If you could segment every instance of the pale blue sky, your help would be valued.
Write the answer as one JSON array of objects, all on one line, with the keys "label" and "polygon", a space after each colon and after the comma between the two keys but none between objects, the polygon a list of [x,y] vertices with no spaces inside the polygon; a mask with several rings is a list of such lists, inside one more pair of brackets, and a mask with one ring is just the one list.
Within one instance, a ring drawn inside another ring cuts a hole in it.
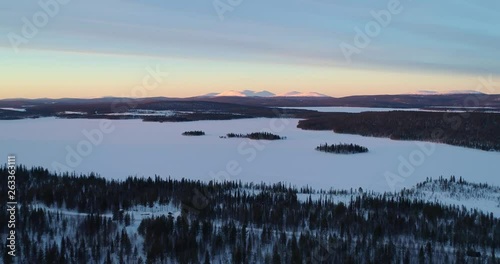
[{"label": "pale blue sky", "polygon": [[[70,0],[68,4],[60,6],[59,12],[29,41],[20,45],[16,54],[7,36],[14,34],[22,36],[23,16],[31,20],[34,14],[43,10],[36,1],[15,1],[1,1],[0,6],[0,58],[4,62],[0,69],[6,82],[1,86],[18,90],[7,92],[3,89],[0,97],[20,96],[33,97],[45,93],[53,97],[76,96],[81,92],[82,96],[118,95],[133,85],[136,77],[138,83],[146,65],[163,64],[172,74],[171,84],[166,84],[150,95],[189,96],[207,92],[246,88],[256,90],[266,89],[276,92],[291,90],[316,91],[334,95],[411,92],[418,90],[440,90],[475,89],[474,82],[478,76],[500,75],[500,4],[499,0],[467,1],[462,0],[418,1],[401,0],[402,12],[393,16],[389,25],[381,31],[361,53],[353,55],[351,63],[347,62],[339,46],[342,42],[352,44],[355,36],[355,27],[362,28],[373,19],[371,12],[386,9],[390,1],[264,0],[244,0],[220,20],[211,0],[174,1],[156,0]],[[422,80],[421,85],[407,83]],[[80,80],[86,87],[74,84]],[[94,92],[82,92],[87,88]]]}]

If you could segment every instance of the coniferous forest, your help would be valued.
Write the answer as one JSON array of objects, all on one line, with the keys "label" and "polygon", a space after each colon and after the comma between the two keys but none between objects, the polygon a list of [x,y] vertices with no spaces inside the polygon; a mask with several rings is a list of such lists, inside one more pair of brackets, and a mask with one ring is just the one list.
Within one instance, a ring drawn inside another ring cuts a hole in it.
[{"label": "coniferous forest", "polygon": [[[145,178],[130,177],[121,181],[105,179],[97,175],[54,174],[43,168],[28,168],[20,166],[17,170],[17,194],[19,198],[18,227],[18,255],[14,263],[277,263],[500,263],[496,256],[500,240],[500,219],[492,215],[461,207],[421,201],[407,191],[380,194],[357,190],[314,190],[308,187],[296,187],[278,183],[272,185],[235,182],[207,183],[185,179],[179,180],[157,176]],[[452,176],[449,180],[440,179],[439,184],[445,187],[470,185]],[[0,222],[6,223],[8,218],[5,203],[1,203]],[[13,263],[2,247],[1,263]],[[2,225],[2,238],[5,242],[6,226]],[[6,194],[6,184],[0,184],[0,191]],[[0,167],[0,174],[6,175],[6,167]],[[490,187],[485,185],[471,185],[475,188]],[[421,184],[426,187],[430,182]]]},{"label": "coniferous forest", "polygon": [[368,148],[359,145],[353,144],[342,144],[344,143],[328,145],[326,142],[324,145],[319,145],[321,146],[316,147],[316,150],[329,153],[344,154],[349,154],[364,153],[368,152]]},{"label": "coniferous forest", "polygon": [[299,121],[298,127],[303,129],[314,130],[332,130],[336,133],[355,134],[364,136],[385,137],[397,140],[412,140],[436,142],[488,151],[500,151],[500,119],[500,115],[493,113],[463,112],[465,113],[443,112],[393,111],[387,112],[338,113],[322,113],[304,120]]}]

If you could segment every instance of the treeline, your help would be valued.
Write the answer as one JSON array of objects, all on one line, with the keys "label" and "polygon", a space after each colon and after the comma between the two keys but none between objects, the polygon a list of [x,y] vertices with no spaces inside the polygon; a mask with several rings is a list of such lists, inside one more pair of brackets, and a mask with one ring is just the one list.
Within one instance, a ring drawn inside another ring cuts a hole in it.
[{"label": "treeline", "polygon": [[[17,188],[20,208],[17,227],[19,242],[18,263],[277,263],[500,263],[495,254],[500,241],[500,220],[492,215],[456,206],[425,202],[397,194],[369,194],[363,191],[355,192],[341,191],[352,196],[348,202],[339,202],[336,196],[328,195],[315,196],[302,193],[295,187],[283,184],[244,184],[236,182],[210,183],[188,180],[176,180],[161,177],[147,178],[130,177],[123,181],[107,180],[95,175],[57,175],[42,168],[19,167],[17,173]],[[146,216],[134,213],[137,206],[155,208],[162,205],[172,208],[159,216]],[[6,223],[8,218],[4,202],[0,206],[0,222]],[[0,250],[4,263],[9,263],[4,246]],[[8,230],[5,224],[0,227],[2,240]],[[0,192],[6,192],[6,184],[0,184]],[[0,173],[6,175],[6,167],[1,167]],[[299,190],[314,192],[307,187]]]},{"label": "treeline", "polygon": [[368,148],[359,145],[353,144],[342,144],[344,143],[328,145],[326,142],[324,145],[319,145],[321,146],[316,147],[316,150],[329,153],[344,154],[348,154],[365,153],[369,151]]},{"label": "treeline", "polygon": [[357,134],[365,136],[384,137],[390,138],[396,140],[413,140],[437,142],[489,151],[491,150],[500,151],[500,114],[490,113],[452,113],[397,111],[389,112],[338,113],[326,113],[318,114],[306,120],[299,121],[298,127],[303,129],[316,130],[332,130],[337,133],[353,134]]},{"label": "treeline", "polygon": [[183,136],[204,136],[205,134],[205,132],[204,131],[200,131],[196,130],[198,131],[187,131],[182,133]]},{"label": "treeline", "polygon": [[273,134],[268,132],[252,132],[254,133],[244,134],[229,133],[225,136],[228,138],[247,138],[255,140],[281,140],[286,139],[286,137],[282,137],[278,135]]}]

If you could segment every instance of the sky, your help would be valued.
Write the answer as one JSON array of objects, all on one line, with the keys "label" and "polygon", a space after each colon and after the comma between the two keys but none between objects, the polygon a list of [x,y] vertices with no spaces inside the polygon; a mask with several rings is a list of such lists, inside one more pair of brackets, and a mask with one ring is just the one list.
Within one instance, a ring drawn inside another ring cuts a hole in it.
[{"label": "sky", "polygon": [[[0,1],[0,98],[52,98],[75,97],[87,98],[109,96],[148,97],[154,96],[187,97],[228,90],[267,90],[278,94],[291,91],[316,92],[338,97],[352,95],[415,93],[422,90],[444,92],[455,90],[480,90],[479,79],[490,77],[500,80],[500,2],[496,0],[469,1],[461,0],[382,0],[378,1],[324,0],[202,0],[180,1],[150,0],[18,0],[20,1]],[[483,92],[500,94],[500,86]],[[145,78],[151,86],[142,90]],[[151,76],[152,70],[161,73],[160,77]]]}]

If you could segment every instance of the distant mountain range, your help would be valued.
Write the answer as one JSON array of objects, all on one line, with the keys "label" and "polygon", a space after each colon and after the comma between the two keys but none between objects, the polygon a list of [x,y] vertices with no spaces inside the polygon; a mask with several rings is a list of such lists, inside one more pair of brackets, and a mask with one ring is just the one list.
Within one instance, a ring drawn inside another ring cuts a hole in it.
[{"label": "distant mountain range", "polygon": [[467,94],[477,94],[475,95],[485,94],[478,91],[472,90],[454,90],[446,92],[441,92],[429,90],[420,90],[415,93],[415,94],[424,95],[448,95]]},{"label": "distant mountain range", "polygon": [[[229,90],[219,93],[211,93],[195,97],[204,98],[229,97],[260,97],[264,98],[281,97],[292,97],[315,98],[333,98],[327,95],[315,92],[305,92],[293,91],[284,93],[276,94],[265,90],[261,91],[245,90],[241,91],[235,90]],[[472,90],[454,90],[446,92],[441,92],[429,90],[420,90],[412,95],[461,95],[465,94],[480,95],[484,93]]]},{"label": "distant mountain range", "polygon": [[[158,103],[170,106],[180,104],[185,106],[181,111],[190,111],[194,103],[225,104],[265,107],[316,107],[327,106],[360,107],[405,108],[443,108],[450,107],[454,109],[464,107],[472,107],[494,109],[500,109],[500,94],[485,94],[474,91],[456,91],[445,93],[438,93],[434,91],[423,91],[413,94],[387,95],[371,95],[342,97],[336,98],[316,93],[292,92],[277,94],[266,91],[257,92],[249,90],[243,91],[229,91],[221,93],[214,93],[201,96],[186,98],[153,97],[145,98],[129,98],[111,97],[87,99],[79,98],[73,98],[51,99],[47,98],[37,99],[0,99],[0,108],[9,108],[26,109],[34,107],[56,108],[60,111],[87,111],[90,106],[100,111],[116,104],[120,107],[134,105],[138,107],[143,104],[152,103]],[[154,110],[170,110],[163,107]]]},{"label": "distant mountain range", "polygon": [[233,90],[230,90],[219,93],[209,93],[200,97],[322,97],[326,98],[331,97],[326,95],[314,92],[302,92],[294,91],[285,93],[277,94],[267,91],[257,91],[247,90],[239,91]]}]

